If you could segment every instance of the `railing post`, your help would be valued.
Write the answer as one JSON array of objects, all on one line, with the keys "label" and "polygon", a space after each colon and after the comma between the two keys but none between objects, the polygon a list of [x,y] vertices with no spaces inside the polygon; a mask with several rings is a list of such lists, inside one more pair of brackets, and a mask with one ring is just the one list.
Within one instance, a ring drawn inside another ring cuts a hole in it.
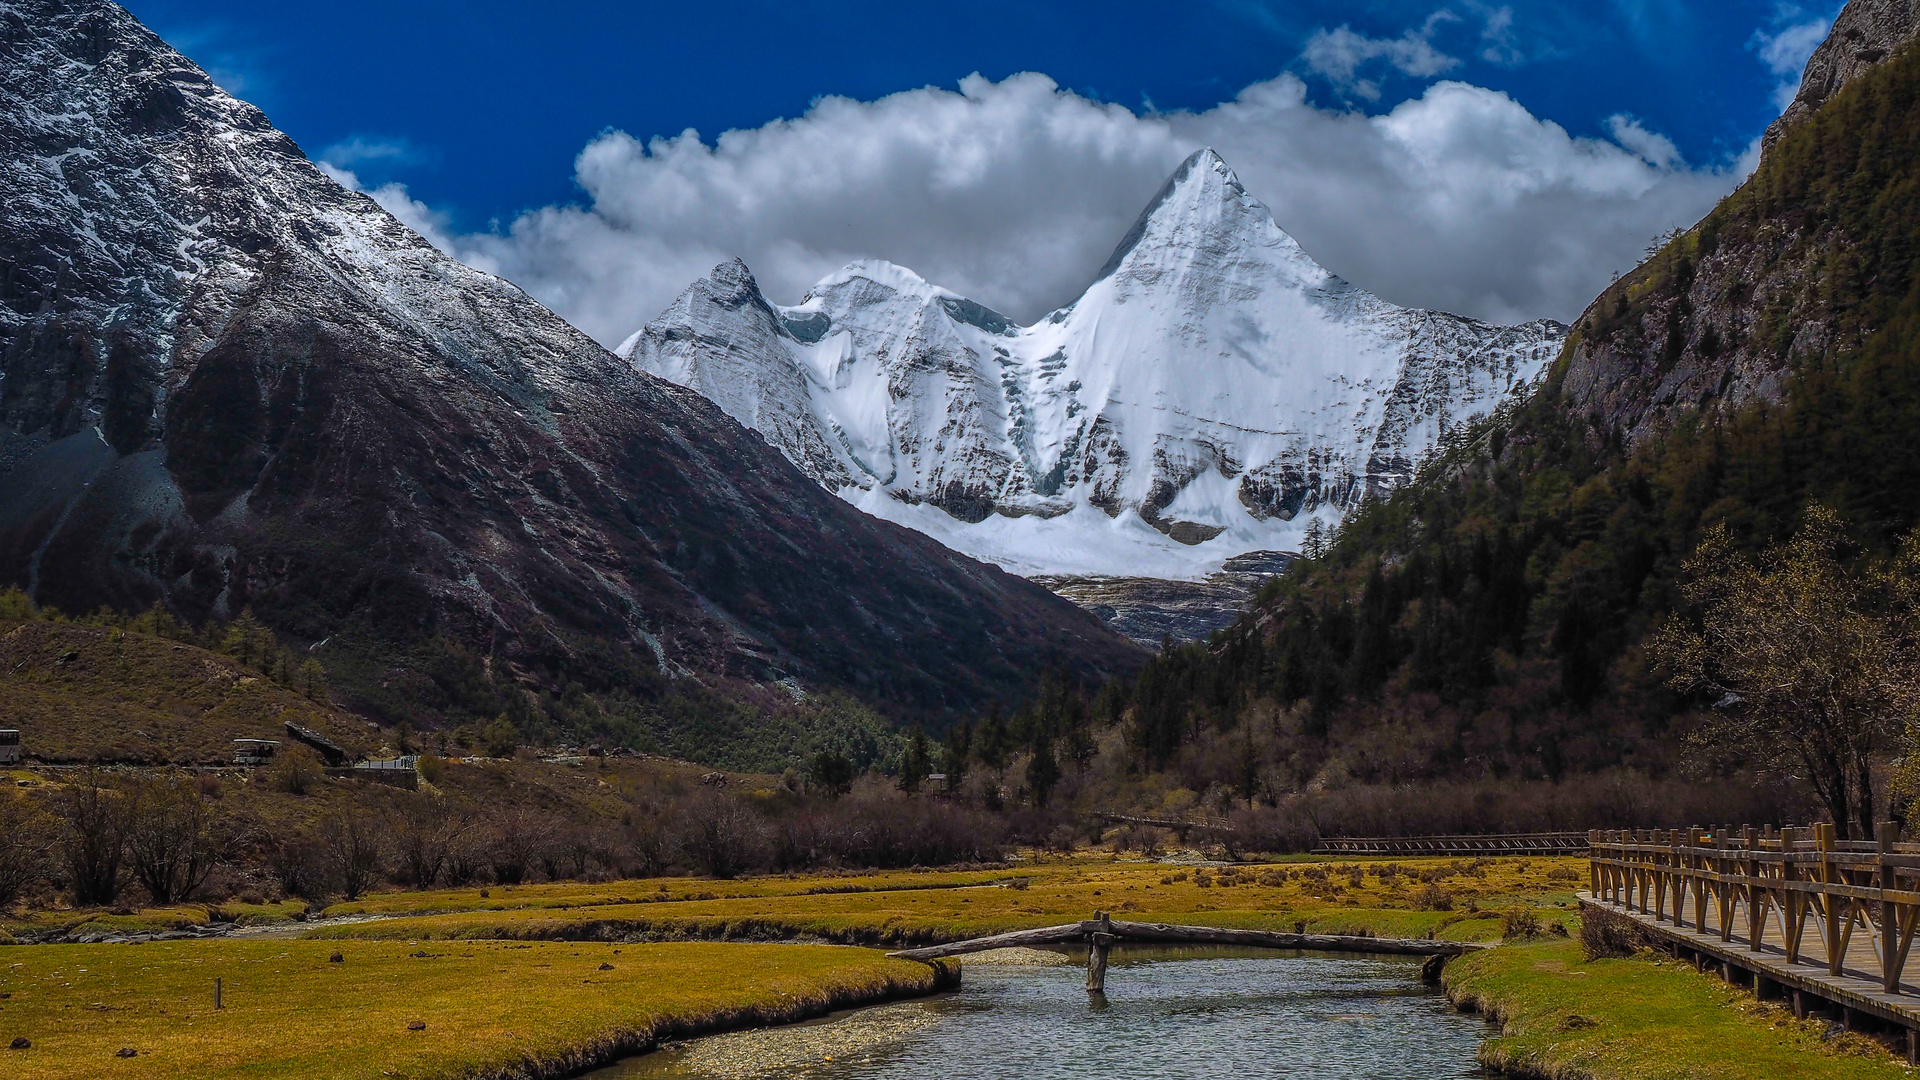
[{"label": "railing post", "polygon": [[[1838,976],[1844,967],[1846,936],[1843,932],[1842,912],[1846,913],[1846,923],[1851,923],[1851,910],[1848,899],[1822,890],[1820,895],[1825,918],[1827,959],[1829,974]],[[1820,860],[1819,866],[1820,882],[1824,885],[1836,884],[1838,880],[1838,870],[1834,860],[1836,837],[1836,829],[1832,823],[1815,824],[1815,838]]]},{"label": "railing post", "polygon": [[[1704,881],[1699,875],[1703,857],[1700,853],[1704,840],[1704,830],[1698,826],[1688,828],[1686,848],[1683,854],[1687,871],[1687,886],[1694,903],[1694,926],[1703,933],[1706,931]],[[1686,925],[1682,920],[1678,925]]]},{"label": "railing post", "polygon": [[1880,907],[1880,947],[1883,989],[1888,994],[1898,994],[1901,971],[1904,965],[1905,950],[1901,948],[1903,936],[1898,906],[1885,896],[1897,888],[1896,868],[1892,862],[1894,847],[1899,835],[1899,824],[1891,821],[1883,821],[1877,825],[1876,839],[1880,862],[1877,885],[1882,892]]},{"label": "railing post", "polygon": [[1743,870],[1745,880],[1743,888],[1747,907],[1748,941],[1750,951],[1759,952],[1761,948],[1769,894],[1761,890],[1761,863],[1759,859],[1760,835],[1754,826],[1747,824],[1742,832],[1747,854]]},{"label": "railing post", "polygon": [[1792,883],[1799,881],[1796,848],[1802,830],[1785,826],[1779,833],[1783,859],[1781,863],[1783,946],[1788,964],[1799,962],[1806,906],[1804,894],[1792,888]]},{"label": "railing post", "polygon": [[1588,830],[1589,862],[1589,891],[1596,901],[1602,900],[1600,859],[1604,857],[1601,838],[1602,834],[1600,830]]},{"label": "railing post", "polygon": [[[1712,885],[1716,893],[1720,935],[1723,942],[1730,942],[1732,938],[1736,894],[1734,885],[1731,881],[1715,880]],[[1717,879],[1731,877],[1732,826],[1723,824],[1715,833],[1715,847],[1720,854],[1716,857],[1714,871]]]}]

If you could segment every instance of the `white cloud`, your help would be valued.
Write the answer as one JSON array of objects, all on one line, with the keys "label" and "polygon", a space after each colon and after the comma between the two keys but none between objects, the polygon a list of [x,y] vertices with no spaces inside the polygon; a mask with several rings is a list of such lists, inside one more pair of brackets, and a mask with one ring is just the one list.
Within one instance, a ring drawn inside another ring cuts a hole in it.
[{"label": "white cloud", "polygon": [[1664,138],[1623,117],[1611,125],[1612,140],[1577,138],[1501,93],[1447,81],[1379,116],[1313,107],[1301,80],[1289,75],[1253,85],[1213,110],[1142,115],[1060,89],[1047,77],[1026,73],[998,82],[970,76],[954,91],[923,87],[870,102],[825,97],[799,118],[726,133],[709,145],[692,132],[645,142],[615,131],[593,140],[576,161],[586,205],[547,207],[524,214],[503,233],[449,236],[445,219],[392,183],[369,193],[435,243],[471,264],[507,276],[602,342],[616,343],[665,308],[684,287],[727,258],[744,257],[775,302],[794,303],[813,282],[855,258],[887,258],[1024,321],[1075,299],[1169,172],[1194,148],[1216,147],[1310,254],[1334,271],[1395,302],[1502,320],[1574,316],[1618,272],[1634,266],[1648,237],[1697,219],[1739,179],[1733,167],[1690,168]]},{"label": "white cloud", "polygon": [[1665,170],[1681,167],[1684,163],[1678,147],[1668,138],[1644,127],[1638,119],[1626,114],[1617,114],[1607,119],[1608,129],[1614,141],[1654,167]]},{"label": "white cloud", "polygon": [[1376,82],[1359,78],[1360,69],[1377,60],[1383,60],[1396,71],[1416,78],[1431,78],[1458,67],[1462,61],[1440,51],[1431,40],[1443,23],[1459,21],[1457,16],[1444,8],[1431,14],[1420,29],[1409,29],[1399,38],[1371,38],[1344,25],[1334,30],[1318,29],[1310,36],[1301,57],[1310,71],[1326,78],[1337,87],[1369,100],[1377,100],[1381,90]]},{"label": "white cloud", "polygon": [[1749,44],[1777,80],[1773,96],[1774,105],[1784,110],[1797,95],[1804,69],[1812,54],[1828,34],[1837,10],[1823,14],[1808,12],[1796,3],[1779,3],[1770,27],[1757,30]]},{"label": "white cloud", "polygon": [[501,269],[494,260],[452,230],[450,216],[412,197],[404,184],[391,182],[371,188],[366,187],[355,173],[323,159],[317,163],[319,170],[349,190],[366,193],[380,206],[438,248],[483,271],[498,273]]},{"label": "white cloud", "polygon": [[396,165],[418,164],[428,156],[406,139],[378,138],[356,135],[326,147],[319,153],[320,160],[339,169],[349,169],[369,163]]}]

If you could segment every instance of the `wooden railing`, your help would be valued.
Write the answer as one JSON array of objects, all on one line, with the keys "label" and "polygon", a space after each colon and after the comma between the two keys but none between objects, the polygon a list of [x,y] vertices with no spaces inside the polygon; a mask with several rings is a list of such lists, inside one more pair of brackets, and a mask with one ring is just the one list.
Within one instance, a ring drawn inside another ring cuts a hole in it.
[{"label": "wooden railing", "polygon": [[1592,896],[1597,900],[1707,933],[1710,923],[1723,942],[1739,941],[1753,952],[1782,950],[1789,964],[1801,963],[1810,925],[1818,939],[1819,957],[1831,975],[1841,975],[1859,930],[1871,949],[1854,949],[1855,966],[1872,965],[1885,993],[1901,994],[1901,979],[1920,915],[1920,844],[1898,843],[1898,825],[1885,823],[1874,841],[1839,841],[1831,825],[1776,830],[1751,826],[1677,830],[1597,831],[1590,834]]},{"label": "wooden railing", "polygon": [[1581,855],[1588,851],[1589,834],[1582,832],[1554,832],[1546,833],[1490,835],[1454,835],[1376,838],[1341,837],[1323,839],[1313,850],[1313,854],[1404,856],[1520,856]]}]

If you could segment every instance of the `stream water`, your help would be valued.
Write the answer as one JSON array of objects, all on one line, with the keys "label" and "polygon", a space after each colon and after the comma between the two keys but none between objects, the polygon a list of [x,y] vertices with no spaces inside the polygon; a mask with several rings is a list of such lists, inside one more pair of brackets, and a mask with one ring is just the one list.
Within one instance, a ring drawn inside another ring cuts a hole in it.
[{"label": "stream water", "polygon": [[1104,1000],[1088,1000],[1082,966],[966,966],[962,988],[951,994],[852,1012],[805,1025],[692,1040],[588,1074],[595,1080],[751,1080],[762,1077],[802,1077],[810,1080],[1125,1080],[1151,1078],[1222,1080],[1275,1077],[1357,1080],[1435,1080],[1479,1076],[1473,1057],[1486,1028],[1479,1018],[1458,1013],[1436,992],[1419,985],[1418,961],[1207,949],[1121,949],[1115,949]]}]

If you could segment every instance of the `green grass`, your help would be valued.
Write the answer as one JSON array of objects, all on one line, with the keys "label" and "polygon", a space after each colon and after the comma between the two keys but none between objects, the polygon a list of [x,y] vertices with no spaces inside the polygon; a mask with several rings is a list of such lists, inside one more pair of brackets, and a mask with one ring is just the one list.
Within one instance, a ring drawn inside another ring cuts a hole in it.
[{"label": "green grass", "polygon": [[[12,1080],[88,1080],[105,1075],[130,1078],[339,1080],[401,1076],[424,1080],[502,1076],[556,1077],[694,1030],[804,1018],[833,1008],[933,989],[934,969],[865,950],[817,946],[680,944],[476,943],[424,948],[399,942],[183,941],[139,945],[16,946],[0,955],[0,1045],[20,1036],[32,1041],[29,1050],[0,1050],[0,1074]],[[224,980],[225,1009],[213,1010],[214,978]],[[117,1058],[121,1047],[138,1051],[133,1058]],[[337,948],[344,962],[328,962]]]},{"label": "green grass", "polygon": [[[311,936],[339,939],[425,939],[616,940],[641,937],[754,939],[812,937],[844,942],[896,944],[951,940],[1081,920],[1102,909],[1118,918],[1240,928],[1291,930],[1300,923],[1315,932],[1485,941],[1501,936],[1500,912],[1519,903],[1537,910],[1548,925],[1571,920],[1572,895],[1547,874],[1585,864],[1567,859],[1498,860],[1476,865],[1463,860],[1397,861],[1397,879],[1365,872],[1356,888],[1343,865],[1286,866],[1287,881],[1262,885],[1263,867],[1205,871],[1210,884],[1202,886],[1200,872],[1152,863],[1079,858],[1010,871],[773,877],[723,883],[672,879],[601,886],[560,885],[376,896],[326,909],[326,914],[398,914],[404,917],[315,929]],[[1453,900],[1453,910],[1426,910],[1420,904],[1418,874],[1436,875]],[[1327,869],[1325,881],[1309,875]]]},{"label": "green grass", "polygon": [[1874,1041],[1854,1034],[1823,1041],[1827,1024],[1818,1020],[1798,1021],[1785,1008],[1765,1003],[1675,961],[1648,954],[1630,959],[1586,961],[1577,941],[1551,940],[1484,951],[1451,963],[1444,978],[1452,1000],[1490,1015],[1502,1032],[1482,1045],[1480,1063],[1498,1072],[1557,1080],[1742,1080],[1752,1077],[1792,1077],[1798,1080],[1868,1080],[1910,1076],[1912,1072]]}]

